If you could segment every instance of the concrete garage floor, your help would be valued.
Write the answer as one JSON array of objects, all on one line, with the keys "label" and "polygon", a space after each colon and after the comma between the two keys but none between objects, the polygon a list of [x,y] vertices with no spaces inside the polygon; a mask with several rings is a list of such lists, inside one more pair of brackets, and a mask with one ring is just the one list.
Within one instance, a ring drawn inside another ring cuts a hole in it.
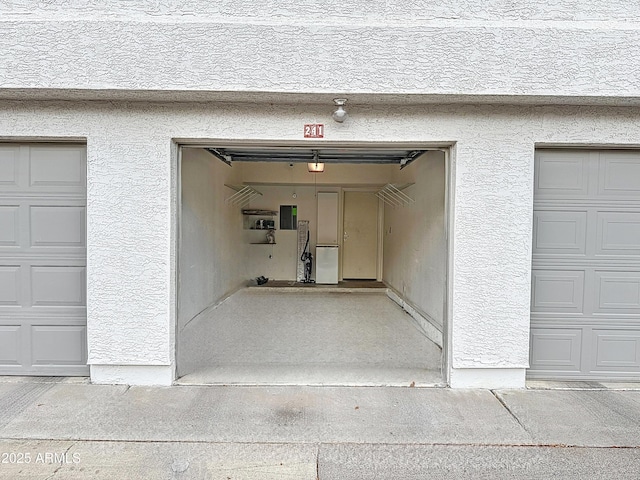
[{"label": "concrete garage floor", "polygon": [[326,289],[277,289],[247,288],[236,293],[214,308],[198,317],[186,326],[179,336],[178,366],[181,373],[187,373],[176,382],[180,384],[386,386],[433,386],[442,384],[441,365],[441,349],[424,336],[411,318],[380,289],[331,291]]}]

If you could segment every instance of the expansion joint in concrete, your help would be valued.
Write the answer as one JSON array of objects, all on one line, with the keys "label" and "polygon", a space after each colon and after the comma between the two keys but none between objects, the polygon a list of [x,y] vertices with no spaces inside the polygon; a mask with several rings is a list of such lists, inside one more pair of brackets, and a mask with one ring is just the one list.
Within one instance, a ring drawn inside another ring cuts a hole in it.
[{"label": "expansion joint in concrete", "polygon": [[498,401],[507,411],[511,416],[520,426],[523,430],[529,434],[531,434],[530,433],[527,428],[510,408],[506,403],[499,393],[494,390],[489,390]]}]

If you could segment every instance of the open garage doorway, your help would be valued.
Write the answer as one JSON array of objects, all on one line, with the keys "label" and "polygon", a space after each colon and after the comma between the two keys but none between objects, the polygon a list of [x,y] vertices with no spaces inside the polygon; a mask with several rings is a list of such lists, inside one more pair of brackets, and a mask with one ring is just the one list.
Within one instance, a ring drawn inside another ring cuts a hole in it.
[{"label": "open garage doorway", "polygon": [[177,353],[178,384],[417,385],[443,385],[443,353],[447,291],[447,152],[441,149],[413,148],[262,147],[182,146],[179,164],[179,203]]}]

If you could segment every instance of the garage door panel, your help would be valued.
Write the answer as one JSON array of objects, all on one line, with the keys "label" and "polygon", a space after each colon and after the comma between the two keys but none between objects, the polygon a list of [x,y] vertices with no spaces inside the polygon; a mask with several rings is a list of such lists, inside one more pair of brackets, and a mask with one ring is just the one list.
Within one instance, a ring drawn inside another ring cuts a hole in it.
[{"label": "garage door panel", "polygon": [[583,309],[583,304],[585,271],[533,270],[532,275],[532,312],[555,312],[582,313]]},{"label": "garage door panel", "polygon": [[636,314],[640,315],[640,271],[595,271],[595,277],[596,289],[594,313],[605,313]]},{"label": "garage door panel", "polygon": [[0,145],[0,375],[88,375],[86,336],[86,152],[85,146],[41,144],[37,145]]},{"label": "garage door panel", "polygon": [[19,183],[19,158],[20,148],[16,146],[0,145],[0,187],[18,187]]},{"label": "garage door panel", "polygon": [[535,193],[538,198],[572,195],[582,196],[588,194],[588,162],[589,156],[588,152],[573,152],[569,155],[551,151],[547,152],[539,153],[536,165],[536,172]]},{"label": "garage door panel", "polygon": [[21,303],[21,267],[18,265],[10,265],[8,266],[0,266],[0,306],[19,306]]},{"label": "garage door panel", "polygon": [[[530,377],[535,378],[598,380],[640,379],[640,151],[566,151],[557,150],[536,152],[532,271],[532,280]],[[556,180],[553,175],[564,177]]]},{"label": "garage door panel", "polygon": [[613,330],[593,329],[593,371],[637,371],[640,367],[640,330]]},{"label": "garage door panel", "polygon": [[31,271],[31,298],[33,306],[86,306],[86,287],[85,283],[86,271],[85,267],[32,266]]},{"label": "garage door panel", "polygon": [[55,325],[34,325],[31,330],[32,354],[31,361],[32,365],[74,365],[86,363],[86,327],[67,325],[63,326]]},{"label": "garage door panel", "polygon": [[85,180],[86,176],[85,169],[84,150],[77,148],[67,148],[40,146],[31,147],[29,168],[30,174],[30,186],[42,189],[49,189],[53,188],[54,191],[62,187],[66,191],[83,190],[85,186]]},{"label": "garage door panel", "polygon": [[51,246],[60,247],[85,247],[86,243],[85,208],[78,206],[30,206],[30,230],[31,246],[36,247],[47,247]]},{"label": "garage door panel", "polygon": [[582,337],[582,329],[578,328],[572,329],[536,328],[532,328],[531,335],[531,348],[532,352],[531,361],[531,367],[535,369],[548,370],[560,370],[572,372],[580,372]]},{"label": "garage door panel", "polygon": [[587,211],[567,211],[567,212],[543,210],[539,210],[534,213],[534,241],[533,250],[534,254],[573,255],[585,255],[586,249]]},{"label": "garage door panel", "polygon": [[640,153],[636,152],[619,152],[604,152],[600,154],[598,194],[602,196],[628,197],[637,199],[640,193]]},{"label": "garage door panel", "polygon": [[0,247],[19,247],[19,238],[20,210],[19,205],[0,205]]},{"label": "garage door panel", "polygon": [[640,212],[622,212],[600,211],[597,214],[598,230],[596,252],[597,255],[613,255],[640,256]]},{"label": "garage door panel", "polygon": [[16,366],[21,364],[20,352],[21,342],[21,325],[0,325],[0,366],[6,365],[11,366]]},{"label": "garage door panel", "polygon": [[3,199],[0,194],[0,256],[28,255],[37,254],[57,256],[62,255],[75,255],[83,259],[86,251],[86,206],[84,200],[74,199],[63,199],[36,200],[32,198],[23,198]]}]

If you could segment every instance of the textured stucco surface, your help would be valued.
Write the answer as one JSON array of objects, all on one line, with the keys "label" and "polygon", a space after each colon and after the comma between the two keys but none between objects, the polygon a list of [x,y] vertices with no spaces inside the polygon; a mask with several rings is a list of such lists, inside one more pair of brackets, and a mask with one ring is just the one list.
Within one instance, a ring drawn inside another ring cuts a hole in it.
[{"label": "textured stucco surface", "polygon": [[[453,279],[452,303],[455,309],[454,318],[464,318],[463,324],[452,323],[453,355],[454,365],[480,367],[499,366],[508,367],[528,367],[528,357],[518,353],[523,345],[528,345],[529,324],[514,320],[529,317],[529,300],[522,295],[530,290],[530,271],[521,267],[531,262],[531,217],[534,145],[528,138],[516,138],[513,133],[492,131],[472,140],[459,142],[456,147],[456,169],[455,202],[453,212],[455,222],[453,256],[455,275]],[[460,347],[469,343],[492,346],[481,352]],[[510,124],[517,132],[517,121]],[[472,162],[461,160],[473,158]]]},{"label": "textured stucco surface", "polygon": [[[149,131],[139,138],[125,134],[121,129],[124,125],[115,120],[94,133],[88,141],[88,187],[87,236],[92,245],[92,254],[88,260],[88,274],[87,291],[88,301],[88,317],[93,319],[88,327],[89,363],[110,363],[114,357],[121,357],[125,363],[162,364],[170,360],[166,346],[170,333],[167,317],[169,310],[168,296],[170,279],[165,269],[170,251],[171,210],[169,206],[172,181],[170,174],[170,138],[159,138]],[[144,338],[145,349],[140,348],[140,331],[150,331]]]},{"label": "textured stucco surface", "polygon": [[640,18],[640,5],[619,0],[558,0],[550,2],[537,2],[530,0],[490,0],[482,2],[471,0],[441,0],[405,2],[357,0],[346,2],[339,0],[327,0],[321,4],[312,2],[284,2],[277,0],[269,0],[257,3],[250,0],[224,0],[216,2],[205,0],[132,0],[125,2],[118,0],[48,0],[35,3],[29,0],[6,0],[0,6],[0,12],[20,18],[44,17],[49,18],[80,18],[88,14],[109,18],[149,19],[169,17],[186,21],[199,17],[232,20],[240,18],[264,23],[270,20],[316,22],[343,24],[358,21],[372,24],[381,23],[402,23],[435,20],[441,21],[452,20],[514,21],[531,20],[554,21],[576,21],[613,20],[630,23]]},{"label": "textured stucco surface", "polygon": [[400,110],[375,107],[352,108],[350,120],[341,125],[330,123],[330,109],[302,104],[282,107],[203,104],[180,104],[0,102],[0,139],[87,139],[88,163],[88,301],[89,363],[107,365],[170,365],[174,363],[175,297],[175,252],[172,245],[175,202],[172,138],[210,139],[211,144],[235,139],[256,142],[301,142],[303,123],[326,122],[325,142],[402,142],[440,144],[456,142],[452,154],[452,211],[453,217],[450,282],[451,367],[456,368],[526,368],[528,348],[533,170],[534,143],[556,144],[640,146],[640,109],[603,107],[539,107],[457,106],[405,107]]},{"label": "textured stucco surface", "polygon": [[0,3],[0,93],[33,89],[186,92],[242,92],[402,94],[585,97],[640,97],[640,8],[637,3],[576,0],[551,1],[479,2],[468,0],[425,2],[342,2],[334,0],[320,4],[269,1],[181,2],[176,0],[116,2],[54,0],[45,2],[11,1]]}]

